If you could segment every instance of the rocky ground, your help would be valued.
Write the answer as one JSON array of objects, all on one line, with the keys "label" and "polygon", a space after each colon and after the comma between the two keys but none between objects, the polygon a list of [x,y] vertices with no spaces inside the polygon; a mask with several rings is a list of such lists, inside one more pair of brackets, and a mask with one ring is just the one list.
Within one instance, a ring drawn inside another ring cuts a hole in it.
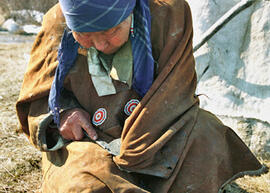
[{"label": "rocky ground", "polygon": [[[0,110],[0,193],[12,193],[39,192],[41,183],[41,167],[40,169],[41,154],[31,146],[25,136],[19,132],[15,109],[15,103],[17,99],[26,67],[34,37],[35,36],[30,36],[12,35],[5,32],[0,32]],[[257,177],[247,177],[237,180],[227,187],[227,193],[270,193],[270,173]],[[260,160],[264,163],[270,166],[270,160]]]}]

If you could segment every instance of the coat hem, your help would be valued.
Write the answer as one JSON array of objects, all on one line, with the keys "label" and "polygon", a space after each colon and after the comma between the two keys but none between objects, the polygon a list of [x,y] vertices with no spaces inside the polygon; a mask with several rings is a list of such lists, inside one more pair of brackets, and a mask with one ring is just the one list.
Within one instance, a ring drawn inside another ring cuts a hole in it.
[{"label": "coat hem", "polygon": [[243,177],[247,175],[248,176],[261,176],[262,174],[266,174],[269,170],[269,168],[265,165],[263,164],[261,168],[257,170],[247,171],[240,172],[236,174],[225,182],[221,187],[218,192],[219,193],[223,193],[224,190],[226,185],[227,185],[233,181],[239,178]]}]

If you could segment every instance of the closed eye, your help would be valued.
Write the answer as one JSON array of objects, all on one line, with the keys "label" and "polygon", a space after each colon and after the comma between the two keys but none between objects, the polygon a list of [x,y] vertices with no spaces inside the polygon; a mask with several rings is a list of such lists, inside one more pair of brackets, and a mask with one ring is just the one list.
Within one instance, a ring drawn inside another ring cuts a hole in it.
[{"label": "closed eye", "polygon": [[104,32],[104,35],[110,36],[114,36],[117,32],[119,29],[119,27],[115,28],[113,28],[108,30]]}]

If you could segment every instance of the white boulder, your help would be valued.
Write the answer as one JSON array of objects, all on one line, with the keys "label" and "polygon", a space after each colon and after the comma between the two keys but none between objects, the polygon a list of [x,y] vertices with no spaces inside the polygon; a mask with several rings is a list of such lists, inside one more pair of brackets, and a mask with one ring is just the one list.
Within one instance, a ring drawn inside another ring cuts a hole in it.
[{"label": "white boulder", "polygon": [[3,23],[2,28],[3,28],[12,33],[19,33],[21,32],[21,28],[13,19],[9,19],[7,20]]},{"label": "white boulder", "polygon": [[40,31],[41,27],[42,26],[32,25],[25,25],[23,26],[22,27],[23,31],[28,34],[36,34]]},{"label": "white boulder", "polygon": [[[263,139],[249,141],[244,138],[244,141],[251,147],[259,146],[255,148],[251,148],[255,154],[270,158],[270,150],[269,146],[270,140],[270,46],[270,1],[263,0],[257,1],[251,6],[241,12],[228,23],[218,32],[203,46],[195,53],[197,73],[198,73],[198,85],[196,93],[206,95],[209,97],[200,96],[201,107],[212,112],[220,117],[224,123],[234,128],[237,133],[239,132],[239,127],[244,127],[245,132],[253,139]],[[193,14],[194,36],[194,46],[198,41],[203,33],[231,8],[241,0],[201,0],[199,3],[195,0],[188,0]],[[246,124],[241,124],[247,120],[252,120],[253,124],[252,133]]]}]

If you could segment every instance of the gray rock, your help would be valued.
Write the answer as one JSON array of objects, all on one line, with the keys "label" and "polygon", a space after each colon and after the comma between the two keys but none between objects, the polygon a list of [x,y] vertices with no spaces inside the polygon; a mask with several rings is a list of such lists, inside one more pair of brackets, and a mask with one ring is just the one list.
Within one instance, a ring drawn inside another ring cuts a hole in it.
[{"label": "gray rock", "polygon": [[4,17],[5,19],[10,18],[11,18],[15,21],[20,25],[30,24],[39,25],[41,24],[43,15],[53,6],[59,1],[57,0],[1,0],[0,3],[0,15]]},{"label": "gray rock", "polygon": [[59,0],[1,0],[0,7],[3,6],[4,6],[8,7],[10,11],[21,10],[35,10],[44,13],[50,8],[55,5],[58,1]]},{"label": "gray rock", "polygon": [[[250,7],[240,13],[227,24],[203,46],[195,53],[196,63],[196,67],[198,75],[198,81],[197,94],[204,94],[209,97],[200,96],[201,107],[212,112],[216,115],[226,117],[226,123],[230,124],[229,118],[233,122],[241,118],[244,122],[247,120],[252,120],[252,128],[247,124],[234,123],[232,126],[237,128],[241,126],[246,133],[250,129],[252,134],[249,141],[245,140],[254,153],[261,156],[270,158],[270,137],[269,133],[270,127],[270,31],[270,1],[261,0],[256,2]],[[205,31],[240,0],[203,0],[199,3],[195,0],[189,1],[193,15],[194,31],[194,40],[195,44]],[[236,128],[237,133],[241,132]]]},{"label": "gray rock", "polygon": [[270,126],[267,122],[263,122],[259,120],[255,119],[239,117],[223,116],[219,116],[219,117],[223,122],[225,124],[229,126],[234,129],[234,130],[240,137],[249,147],[254,154],[259,157],[269,160],[270,158]]},{"label": "gray rock", "polygon": [[41,27],[42,26],[32,25],[26,25],[22,26],[23,33],[24,32],[27,34],[36,34],[40,31]]},{"label": "gray rock", "polygon": [[12,19],[8,19],[7,22],[6,20],[2,26],[3,28],[12,33],[20,33],[22,30],[20,26]]},{"label": "gray rock", "polygon": [[44,13],[34,10],[29,10],[23,9],[25,10],[19,10],[11,11],[10,16],[12,18],[16,18],[16,22],[20,24],[20,25],[29,24],[34,24],[39,25],[41,24],[43,19]]}]

